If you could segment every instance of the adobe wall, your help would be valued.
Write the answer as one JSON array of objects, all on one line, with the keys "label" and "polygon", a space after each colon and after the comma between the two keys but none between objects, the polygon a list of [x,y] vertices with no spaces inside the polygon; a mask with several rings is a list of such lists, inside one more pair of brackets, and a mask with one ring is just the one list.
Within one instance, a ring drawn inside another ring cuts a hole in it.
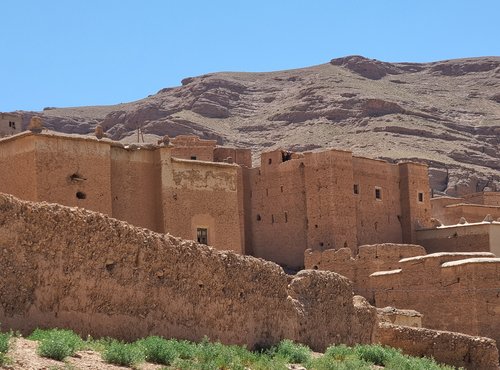
[{"label": "adobe wall", "polygon": [[241,166],[244,166],[250,168],[252,167],[252,155],[250,149],[233,148],[225,147],[215,147],[213,154],[215,162],[224,162],[231,158],[233,162]]},{"label": "adobe wall", "polygon": [[179,135],[169,141],[174,145],[171,149],[173,157],[181,159],[205,161],[214,162],[214,151],[216,144],[216,140],[203,140],[195,136],[187,135]]},{"label": "adobe wall", "polygon": [[450,226],[434,229],[426,229],[417,231],[417,237],[418,243],[425,247],[427,253],[446,252],[490,252],[500,257],[500,223],[482,223],[480,224],[471,224]]},{"label": "adobe wall", "polygon": [[147,228],[159,232],[164,232],[163,217],[161,197],[161,172],[160,157],[158,151],[144,150],[129,150],[119,147],[111,147],[111,185],[112,207],[112,216],[117,219],[124,220],[134,225]]},{"label": "adobe wall", "polygon": [[[417,243],[416,232],[418,229],[431,226],[431,209],[429,189],[429,181],[428,168],[426,165],[417,163],[399,163],[400,180],[400,185],[401,219],[403,243]],[[422,199],[418,199],[421,195]]]},{"label": "adobe wall", "polygon": [[[304,167],[299,160],[292,160],[281,163],[281,152],[262,153],[262,166],[247,171],[247,205],[251,206],[247,210],[247,229],[250,235],[252,255],[285,265],[299,267],[303,265],[303,254],[307,244],[307,217],[305,191]],[[271,155],[277,157],[272,159]]]},{"label": "adobe wall", "polygon": [[306,212],[308,224],[307,233],[307,247],[320,250],[329,249],[349,248],[355,251],[358,244],[357,239],[356,220],[356,208],[353,191],[353,166],[352,153],[334,150],[328,150],[323,152],[313,153],[305,153],[305,174]]},{"label": "adobe wall", "polygon": [[479,193],[468,194],[463,196],[464,200],[468,203],[484,205],[495,206],[500,206],[500,192],[477,192]]},{"label": "adobe wall", "polygon": [[111,172],[111,166],[110,143],[101,142],[91,138],[70,138],[53,135],[35,135],[35,161],[37,181],[37,199],[71,206],[77,206],[112,215]]},{"label": "adobe wall", "polygon": [[403,326],[398,326],[387,323],[381,323],[378,328],[376,334],[376,341],[383,345],[402,349],[404,353],[414,356],[421,357],[432,357],[438,362],[473,370],[491,370],[499,368],[498,356],[498,352],[495,341],[487,338],[475,337],[458,333]]},{"label": "adobe wall", "polygon": [[399,261],[403,258],[425,255],[425,249],[421,246],[417,245],[395,244],[385,243],[387,244],[365,245],[359,247],[358,254],[353,256],[350,249],[344,248],[337,250],[316,251],[310,249],[306,250],[304,256],[306,269],[315,269],[331,271],[335,272],[346,277],[353,282],[353,288],[355,293],[363,296],[372,302],[373,295],[370,289],[369,277],[373,272],[398,268],[400,266]]},{"label": "adobe wall", "polygon": [[19,330],[25,334],[37,327],[64,327],[72,329],[83,335],[108,336],[131,340],[149,335],[198,340],[206,336],[226,343],[245,344],[251,347],[275,344],[285,337],[303,343],[320,352],[333,343],[370,343],[376,323],[376,310],[368,305],[354,304],[351,285],[346,278],[332,272],[302,271],[293,277],[286,275],[277,264],[229,252],[219,252],[212,248],[133,226],[91,211],[52,204],[23,202],[6,195],[0,195],[0,248],[5,258],[1,258],[0,279],[0,320],[4,329]]},{"label": "adobe wall", "polygon": [[[358,185],[358,194],[354,194],[354,198],[356,202],[357,224],[357,241],[358,245],[381,243],[402,243],[402,234],[401,221],[397,218],[402,216],[399,183],[399,170],[397,166],[382,161],[353,157],[353,168],[354,172],[353,183]],[[381,198],[377,199],[374,192],[377,187],[381,192]]]},{"label": "adobe wall", "polygon": [[34,137],[26,134],[19,134],[14,137],[3,139],[0,148],[0,184],[0,188],[2,192],[8,193],[21,198],[34,201],[38,200],[37,191],[37,179],[35,167],[35,141]]},{"label": "adobe wall", "polygon": [[14,135],[20,133],[22,130],[22,116],[17,114],[5,113],[0,113],[0,137]]},{"label": "adobe wall", "polygon": [[500,219],[500,205],[497,204],[500,197],[499,193],[477,193],[461,198],[451,198],[447,197],[437,198],[433,198],[431,202],[432,206],[432,211],[433,217],[439,219],[443,225],[453,225],[458,224],[461,218],[464,217],[468,223],[482,222],[487,215],[491,215],[495,219]]},{"label": "adobe wall", "polygon": [[165,224],[163,229],[174,235],[187,239],[196,240],[196,235],[197,228],[206,228],[208,232],[208,244],[214,246],[220,250],[232,250],[237,252],[244,253],[244,232],[242,178],[241,168],[236,164],[216,163],[210,163],[172,158],[168,148],[161,148],[161,154],[163,219]]},{"label": "adobe wall", "polygon": [[370,275],[371,287],[374,291],[374,302],[377,307],[391,306],[402,309],[413,309],[423,314],[422,325],[428,328],[453,331],[492,338],[500,342],[500,287],[498,283],[500,279],[500,259],[496,258],[490,253],[437,253],[428,255],[404,259],[400,261],[401,269],[379,272]]}]

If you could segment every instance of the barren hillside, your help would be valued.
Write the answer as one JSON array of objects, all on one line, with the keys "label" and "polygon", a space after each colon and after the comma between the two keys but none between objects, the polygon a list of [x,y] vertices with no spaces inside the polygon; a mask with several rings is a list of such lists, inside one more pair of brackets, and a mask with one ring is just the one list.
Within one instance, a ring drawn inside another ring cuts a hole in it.
[{"label": "barren hillside", "polygon": [[[358,56],[351,56],[333,60],[329,63],[302,69],[264,73],[216,73],[183,79],[182,86],[162,89],[156,94],[135,102],[111,106],[67,108],[62,109],[46,108],[43,113],[46,127],[68,133],[91,133],[96,123],[101,123],[110,137],[119,140],[131,135],[139,125],[145,133],[157,135],[196,134],[206,138],[216,138],[221,143],[253,148],[256,155],[261,151],[279,147],[298,151],[332,147],[351,150],[357,155],[393,160],[416,159],[425,161],[431,165],[432,186],[435,190],[453,195],[484,190],[500,190],[500,57],[489,57],[453,60],[423,64],[411,63],[387,63]],[[25,112],[25,123],[34,112]]]}]

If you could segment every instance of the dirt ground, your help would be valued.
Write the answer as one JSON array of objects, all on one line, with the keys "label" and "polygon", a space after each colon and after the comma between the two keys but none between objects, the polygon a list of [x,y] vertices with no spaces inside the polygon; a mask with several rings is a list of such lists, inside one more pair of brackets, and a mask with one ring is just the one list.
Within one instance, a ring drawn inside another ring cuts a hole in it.
[{"label": "dirt ground", "polygon": [[[74,357],[68,357],[65,362],[53,360],[41,357],[36,352],[38,342],[20,338],[12,339],[11,347],[8,353],[11,363],[1,368],[6,369],[21,370],[67,370],[80,369],[84,370],[97,369],[112,370],[117,369],[126,369],[127,367],[118,366],[105,363],[98,352],[87,350],[77,352]],[[136,368],[143,370],[154,370],[164,368],[164,366],[151,364],[141,364]]]}]

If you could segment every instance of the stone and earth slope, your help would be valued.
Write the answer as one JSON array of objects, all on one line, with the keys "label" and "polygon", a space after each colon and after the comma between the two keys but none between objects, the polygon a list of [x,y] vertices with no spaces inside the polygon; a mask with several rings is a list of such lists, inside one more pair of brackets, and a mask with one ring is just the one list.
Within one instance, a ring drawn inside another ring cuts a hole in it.
[{"label": "stone and earth slope", "polygon": [[[101,123],[111,138],[119,140],[129,137],[139,125],[146,134],[159,135],[195,134],[205,138],[213,138],[224,144],[251,148],[258,152],[279,147],[299,151],[331,147],[351,150],[357,155],[394,160],[423,160],[431,166],[431,185],[435,191],[455,195],[484,190],[500,190],[500,57],[488,57],[452,60],[429,63],[388,63],[356,56],[334,59],[329,63],[302,69],[264,73],[216,73],[183,79],[182,86],[162,89],[156,94],[135,102],[111,106],[83,107],[58,109],[47,107],[42,114],[46,127],[60,132],[88,134],[92,132],[96,124]],[[25,112],[25,124],[35,112]]]}]

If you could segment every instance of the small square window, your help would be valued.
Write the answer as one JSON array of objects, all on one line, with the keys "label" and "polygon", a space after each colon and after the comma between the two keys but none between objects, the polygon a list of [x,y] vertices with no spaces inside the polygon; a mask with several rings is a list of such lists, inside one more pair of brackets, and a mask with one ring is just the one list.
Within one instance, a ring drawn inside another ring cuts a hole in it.
[{"label": "small square window", "polygon": [[424,194],[421,192],[419,192],[418,195],[418,200],[419,202],[423,202],[424,200]]},{"label": "small square window", "polygon": [[354,194],[359,194],[359,186],[358,184],[354,184],[353,186],[353,190]]},{"label": "small square window", "polygon": [[197,228],[197,239],[198,243],[208,245],[208,230],[205,228]]},{"label": "small square window", "polygon": [[191,156],[190,158],[191,160],[195,160],[198,158],[195,156]]},{"label": "small square window", "polygon": [[381,200],[382,198],[382,189],[380,188],[375,188],[375,197],[377,200]]}]

